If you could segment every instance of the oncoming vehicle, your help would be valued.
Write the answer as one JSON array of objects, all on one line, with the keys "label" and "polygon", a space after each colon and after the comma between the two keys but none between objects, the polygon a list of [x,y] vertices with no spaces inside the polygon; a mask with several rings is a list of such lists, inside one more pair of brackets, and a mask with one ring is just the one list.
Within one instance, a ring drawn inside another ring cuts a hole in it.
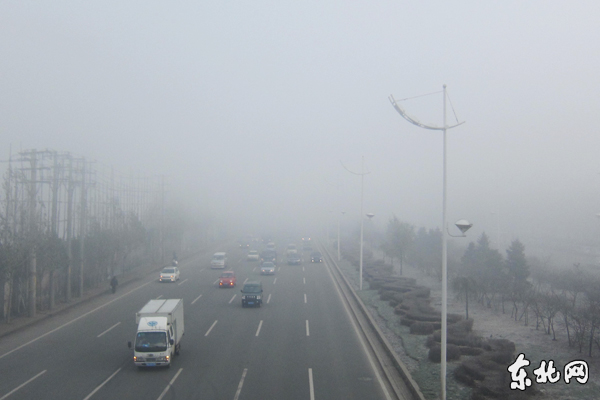
[{"label": "oncoming vehicle", "polygon": [[219,286],[220,288],[227,287],[235,287],[237,281],[236,278],[235,273],[232,271],[224,271],[221,275],[219,279]]},{"label": "oncoming vehicle", "polygon": [[259,281],[248,281],[241,290],[242,294],[242,307],[251,306],[260,307],[262,304],[262,292],[263,294],[262,283]]},{"label": "oncoming vehicle", "polygon": [[211,268],[215,269],[216,268],[226,268],[227,266],[227,254],[224,252],[217,252],[212,256],[211,263]]},{"label": "oncoming vehicle", "polygon": [[311,238],[309,237],[303,237],[302,240],[302,246],[303,250],[312,250],[312,245]]},{"label": "oncoming vehicle", "polygon": [[311,263],[322,263],[322,256],[320,252],[316,251],[316,252],[311,253],[310,258],[311,256]]},{"label": "oncoming vehicle", "polygon": [[261,272],[259,272],[263,275],[274,275],[275,273],[275,264],[271,262],[264,262],[261,267]]},{"label": "oncoming vehicle", "polygon": [[159,278],[159,282],[174,282],[180,279],[180,272],[178,268],[176,267],[165,267],[160,273]]},{"label": "oncoming vehicle", "polygon": [[258,261],[260,258],[259,254],[257,250],[250,250],[247,255],[247,260],[250,261]]},{"label": "oncoming vehicle", "polygon": [[277,254],[275,251],[271,250],[264,250],[261,254],[260,260],[262,266],[262,263],[267,262],[277,263]]}]

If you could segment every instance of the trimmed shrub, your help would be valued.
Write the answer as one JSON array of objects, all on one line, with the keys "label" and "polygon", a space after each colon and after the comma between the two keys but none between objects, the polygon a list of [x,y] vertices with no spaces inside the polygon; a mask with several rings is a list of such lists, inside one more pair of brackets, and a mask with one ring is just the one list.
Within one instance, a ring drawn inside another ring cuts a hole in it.
[{"label": "trimmed shrub", "polygon": [[511,341],[507,339],[488,339],[487,341],[490,346],[491,349],[495,351],[501,351],[510,352],[514,353],[516,349],[514,342]]},{"label": "trimmed shrub", "polygon": [[454,376],[456,380],[470,387],[475,387],[475,382],[473,378],[469,376],[462,365],[461,365],[454,370]]},{"label": "trimmed shrub", "polygon": [[466,361],[461,363],[460,368],[462,368],[465,374],[469,375],[473,380],[477,380],[482,381],[486,378],[484,371],[478,363],[474,362],[470,362]]},{"label": "trimmed shrub", "polygon": [[393,298],[392,297],[392,296],[395,292],[387,290],[384,290],[380,292],[380,299],[383,301],[387,301]]},{"label": "trimmed shrub", "polygon": [[467,320],[463,319],[461,320],[456,322],[448,326],[448,332],[450,333],[457,334],[461,334],[461,333],[465,334],[472,331],[472,328],[474,321],[473,319],[469,319]]},{"label": "trimmed shrub", "polygon": [[432,333],[433,333],[434,329],[433,324],[426,322],[417,321],[410,325],[410,333],[412,334],[423,335],[428,335]]},{"label": "trimmed shrub", "polygon": [[485,358],[486,357],[492,361],[498,363],[498,364],[507,365],[511,364],[514,360],[513,356],[514,352],[506,351],[496,351],[489,353],[485,354]]},{"label": "trimmed shrub", "polygon": [[[429,361],[437,363],[441,363],[441,345],[437,344],[433,346],[429,349],[428,357]],[[446,350],[446,357],[447,361],[455,360],[459,359],[461,354],[460,349],[456,346],[448,343]]]},{"label": "trimmed shrub", "polygon": [[479,355],[483,353],[483,351],[481,348],[465,346],[459,346],[462,355],[469,356],[475,356]]}]

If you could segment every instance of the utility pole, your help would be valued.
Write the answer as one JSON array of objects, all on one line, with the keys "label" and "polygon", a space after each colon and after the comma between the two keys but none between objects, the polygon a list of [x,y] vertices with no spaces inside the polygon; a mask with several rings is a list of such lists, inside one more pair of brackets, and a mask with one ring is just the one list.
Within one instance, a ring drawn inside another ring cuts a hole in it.
[{"label": "utility pole", "polygon": [[84,277],[85,255],[84,251],[85,249],[86,219],[87,199],[86,176],[86,162],[84,157],[82,160],[82,171],[81,169],[82,177],[81,183],[80,214],[80,256],[79,291],[78,295],[81,297],[83,296],[84,286]]},{"label": "utility pole", "polygon": [[71,282],[73,266],[72,235],[73,227],[72,229],[73,221],[73,197],[74,193],[73,170],[73,161],[72,157],[69,157],[69,173],[67,187],[67,230],[66,234],[68,257],[68,263],[66,277],[66,300],[70,301],[72,297],[72,284]]},{"label": "utility pole", "polygon": [[36,306],[37,298],[36,294],[37,290],[36,245],[36,204],[37,186],[36,182],[37,176],[37,153],[34,148],[30,153],[30,160],[31,170],[29,190],[29,230],[28,234],[31,245],[29,255],[30,255],[29,282],[29,302],[28,306],[29,310],[28,314],[30,318],[36,316]]}]

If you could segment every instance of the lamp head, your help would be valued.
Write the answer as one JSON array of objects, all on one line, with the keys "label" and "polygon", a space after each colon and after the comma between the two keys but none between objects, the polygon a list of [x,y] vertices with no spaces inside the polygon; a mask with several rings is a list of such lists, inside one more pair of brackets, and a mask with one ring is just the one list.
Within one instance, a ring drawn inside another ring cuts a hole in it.
[{"label": "lamp head", "polygon": [[464,235],[473,225],[468,221],[464,219],[458,220],[455,224],[463,234]]}]

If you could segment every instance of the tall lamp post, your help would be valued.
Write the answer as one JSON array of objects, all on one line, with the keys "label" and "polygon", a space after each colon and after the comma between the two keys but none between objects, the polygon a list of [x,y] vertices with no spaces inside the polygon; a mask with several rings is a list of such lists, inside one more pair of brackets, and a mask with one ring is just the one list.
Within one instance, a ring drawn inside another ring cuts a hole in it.
[{"label": "tall lamp post", "polygon": [[[341,218],[338,214],[338,227],[337,250],[337,255],[338,263],[341,259],[340,246],[340,222]],[[341,215],[345,215],[345,211],[341,211]]]},{"label": "tall lamp post", "polygon": [[363,242],[364,220],[363,212],[364,188],[364,176],[370,172],[364,172],[364,156],[361,158],[362,162],[361,169],[361,173],[358,173],[351,171],[342,164],[343,167],[349,172],[355,175],[361,175],[361,200],[360,215],[361,219],[360,238],[360,250],[359,273],[360,277],[359,278],[359,290],[362,290],[363,272]]},{"label": "tall lamp post", "polygon": [[447,234],[446,230],[447,224],[447,208],[446,195],[447,191],[446,164],[446,131],[465,122],[458,122],[454,125],[448,126],[446,120],[446,85],[443,85],[443,127],[425,125],[407,115],[406,113],[391,94],[389,100],[398,113],[409,122],[422,128],[433,130],[443,131],[443,217],[442,228],[443,233],[442,248],[442,300],[441,355],[441,399],[446,400],[446,356],[447,334]]}]

